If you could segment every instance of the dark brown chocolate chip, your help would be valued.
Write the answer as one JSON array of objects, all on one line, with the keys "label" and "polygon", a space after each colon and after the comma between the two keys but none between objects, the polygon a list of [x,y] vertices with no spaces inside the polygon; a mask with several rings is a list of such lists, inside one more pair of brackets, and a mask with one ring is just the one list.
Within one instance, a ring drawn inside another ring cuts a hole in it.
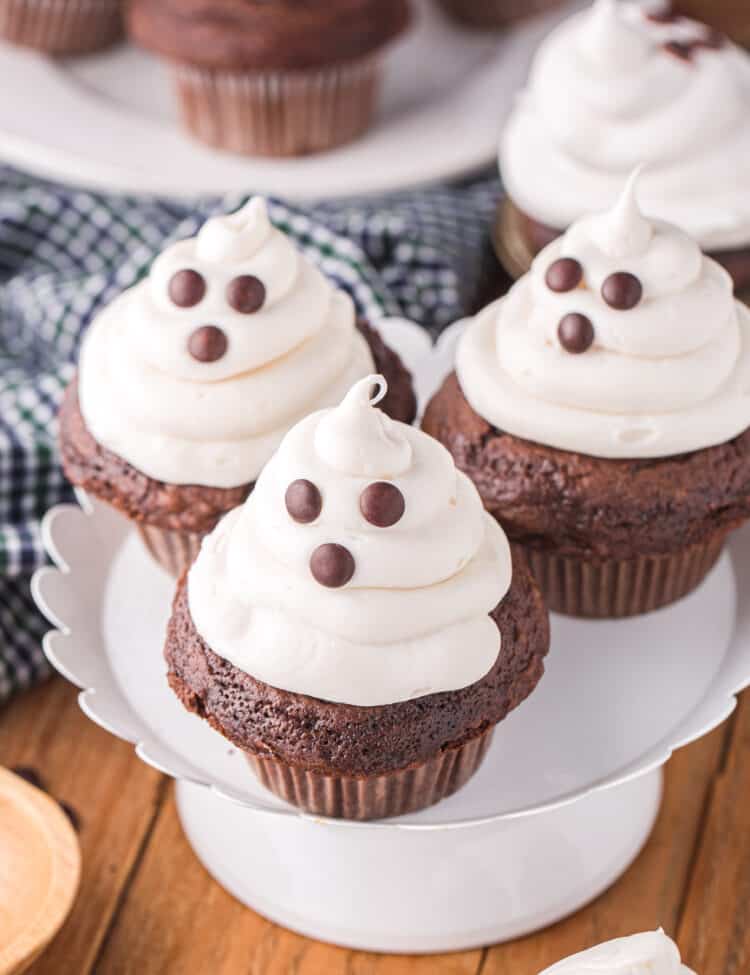
[{"label": "dark brown chocolate chip", "polygon": [[45,792],[48,791],[46,785],[39,772],[34,767],[20,765],[12,767],[11,771],[18,776],[23,779],[31,785]]},{"label": "dark brown chocolate chip", "polygon": [[60,799],[58,803],[63,812],[67,817],[76,832],[80,832],[81,826],[81,818],[77,811],[68,803]]},{"label": "dark brown chocolate chip", "polygon": [[298,479],[290,484],[285,494],[285,502],[287,510],[292,519],[303,524],[311,523],[319,516],[322,509],[322,499],[319,489],[311,481],[304,479]]},{"label": "dark brown chocolate chip", "polygon": [[560,258],[553,262],[546,271],[545,281],[550,290],[560,293],[571,291],[579,285],[583,278],[583,269],[580,263],[572,258]]},{"label": "dark brown chocolate chip", "polygon": [[569,313],[562,318],[558,326],[558,337],[561,345],[568,353],[577,354],[585,352],[592,344],[594,340],[594,331],[592,323],[588,317],[579,313]]},{"label": "dark brown chocolate chip", "polygon": [[214,362],[223,357],[228,347],[228,341],[224,332],[218,327],[211,325],[205,325],[195,330],[190,336],[188,342],[188,351],[193,358],[204,363]]},{"label": "dark brown chocolate chip", "polygon": [[227,286],[226,295],[229,305],[235,310],[243,314],[250,314],[258,311],[264,304],[266,293],[265,285],[256,277],[252,275],[241,275],[231,280]]},{"label": "dark brown chocolate chip", "polygon": [[662,46],[663,50],[681,60],[689,62],[691,60],[693,52],[693,44],[673,40],[665,42]]},{"label": "dark brown chocolate chip", "polygon": [[325,587],[336,588],[343,586],[352,578],[355,568],[354,558],[349,550],[343,546],[333,543],[326,543],[317,547],[312,554],[310,561],[310,567],[312,575],[317,582]]},{"label": "dark brown chocolate chip", "polygon": [[363,490],[360,496],[360,510],[364,518],[372,525],[383,528],[389,527],[397,523],[403,515],[405,510],[405,499],[400,489],[390,482],[374,482]]},{"label": "dark brown chocolate chip", "polygon": [[636,276],[628,272],[617,272],[608,276],[603,283],[601,293],[604,300],[611,308],[618,310],[629,310],[633,308],[641,301],[643,294],[642,284]]},{"label": "dark brown chocolate chip", "polygon": [[192,307],[198,304],[204,297],[206,290],[206,284],[202,275],[193,269],[184,269],[175,273],[170,279],[168,289],[169,297],[174,304],[182,308]]}]

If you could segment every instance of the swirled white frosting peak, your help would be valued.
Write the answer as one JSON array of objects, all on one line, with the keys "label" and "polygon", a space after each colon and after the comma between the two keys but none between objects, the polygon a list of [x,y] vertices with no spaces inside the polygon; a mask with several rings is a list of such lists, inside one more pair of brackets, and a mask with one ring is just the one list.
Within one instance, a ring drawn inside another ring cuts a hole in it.
[{"label": "swirled white frosting peak", "polygon": [[195,237],[172,244],[155,260],[148,277],[115,300],[93,321],[82,347],[79,375],[80,404],[85,421],[95,439],[152,478],[178,484],[232,487],[253,481],[290,427],[309,412],[337,402],[354,380],[372,372],[372,356],[356,327],[353,303],[302,256],[286,235],[270,223],[263,198],[254,198],[236,213],[209,219]]},{"label": "swirled white frosting peak", "polygon": [[[732,439],[750,426],[750,312],[733,298],[731,279],[721,266],[702,254],[697,244],[674,226],[644,217],[637,201],[635,180],[631,178],[612,210],[580,219],[537,256],[528,274],[517,282],[507,296],[481,312],[468,327],[459,345],[456,368],[462,388],[473,409],[495,426],[517,436],[558,448],[608,458],[664,457],[710,446]],[[578,274],[561,290],[553,290],[549,270],[564,258],[577,262]],[[572,315],[583,319],[588,335],[576,349],[564,338],[565,321]],[[625,302],[617,298],[618,287],[630,292]]]},{"label": "swirled white frosting peak", "polygon": [[550,227],[564,229],[582,215],[609,207],[626,175],[641,161],[649,165],[641,184],[641,200],[647,212],[684,228],[707,250],[732,249],[750,244],[750,56],[726,40],[722,42],[703,25],[685,18],[658,21],[647,16],[665,7],[659,0],[596,0],[591,7],[572,17],[550,33],[537,52],[528,81],[505,128],[500,144],[500,168],[511,199],[527,214]]},{"label": "swirled white frosting peak", "polygon": [[544,970],[540,975],[694,975],[682,962],[676,945],[660,928],[659,930],[616,939],[579,953],[561,961]]},{"label": "swirled white frosting peak", "polygon": [[[360,706],[383,705],[467,686],[485,676],[500,653],[500,632],[490,615],[511,585],[511,562],[508,541],[496,521],[484,512],[478,493],[442,445],[419,430],[386,418],[375,406],[386,385],[382,377],[371,376],[355,385],[337,408],[316,412],[292,428],[264,469],[246,503],[228,515],[205,541],[188,578],[190,612],[199,632],[213,650],[255,678],[285,690]],[[303,487],[301,506],[292,486]],[[321,551],[331,557],[319,564]]]}]

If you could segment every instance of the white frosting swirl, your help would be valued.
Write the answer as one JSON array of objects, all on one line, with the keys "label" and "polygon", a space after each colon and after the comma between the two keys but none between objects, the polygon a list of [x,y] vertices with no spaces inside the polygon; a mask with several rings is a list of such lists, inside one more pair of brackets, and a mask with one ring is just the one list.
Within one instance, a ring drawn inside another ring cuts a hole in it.
[{"label": "white frosting swirl", "polygon": [[615,939],[569,957],[544,970],[540,975],[694,975],[682,962],[677,945],[660,929],[656,931]]},{"label": "white frosting swirl", "polygon": [[[152,478],[176,484],[194,484],[225,488],[253,482],[289,428],[310,411],[337,403],[353,381],[372,371],[372,358],[366,342],[355,328],[355,310],[349,296],[335,288],[268,219],[265,201],[256,197],[235,214],[209,219],[196,237],[173,244],[155,260],[148,278],[121,295],[96,318],[85,337],[80,360],[79,389],[82,416],[95,439]],[[262,307],[250,315],[234,310],[227,301],[227,288],[234,278],[251,274],[266,288]],[[226,352],[214,362],[197,361],[188,350],[190,336],[203,325],[217,326],[227,339]],[[191,307],[178,307],[169,297],[169,283],[175,273],[187,269],[200,273],[207,287],[203,298]]]},{"label": "white frosting swirl", "polygon": [[501,174],[511,197],[522,210],[548,226],[564,229],[582,215],[609,207],[626,175],[640,162],[649,164],[641,186],[641,198],[646,211],[684,228],[707,250],[729,249],[750,244],[750,56],[728,42],[718,49],[696,48],[688,61],[667,52],[662,45],[671,41],[689,43],[707,35],[705,26],[683,19],[667,24],[654,23],[645,16],[646,5],[618,0],[597,0],[591,8],[565,22],[545,39],[535,58],[527,88],[522,94],[502,136],[500,151]]},{"label": "white frosting swirl", "polygon": [[[464,334],[457,354],[457,373],[464,392],[472,407],[493,425],[514,435],[562,449],[611,458],[663,457],[726,442],[750,427],[750,311],[733,298],[731,278],[717,263],[701,254],[697,245],[673,226],[644,218],[636,202],[632,179],[617,205],[610,212],[583,218],[537,256],[528,274],[518,281],[506,297],[480,313]],[[640,280],[644,293],[638,305],[626,311],[610,307],[600,294],[605,279],[616,272],[629,272]],[[564,350],[556,333],[561,319],[569,313],[583,314],[593,323],[594,344],[580,355]],[[578,288],[561,293],[551,290],[544,277],[552,262],[564,256],[578,260],[585,276]]]},{"label": "white frosting swirl", "polygon": [[[440,444],[417,429],[388,419],[369,399],[373,381],[385,386],[381,377],[370,377],[355,385],[338,408],[315,413],[293,428],[265,467],[248,502],[228,515],[205,541],[188,578],[189,607],[197,629],[212,650],[259,680],[286,690],[359,706],[383,705],[469,685],[484,676],[497,661],[501,635],[490,615],[511,584],[511,560],[508,542],[496,521],[484,512],[477,491]],[[385,480],[399,489],[406,503],[402,517],[389,528],[369,524],[360,510],[360,495],[372,482]],[[310,559],[317,547],[328,542],[347,547],[356,567],[350,581],[338,588],[327,588],[312,577]],[[284,500],[289,485],[300,478],[314,483],[322,497],[322,510],[313,522],[300,525],[288,512]]]}]

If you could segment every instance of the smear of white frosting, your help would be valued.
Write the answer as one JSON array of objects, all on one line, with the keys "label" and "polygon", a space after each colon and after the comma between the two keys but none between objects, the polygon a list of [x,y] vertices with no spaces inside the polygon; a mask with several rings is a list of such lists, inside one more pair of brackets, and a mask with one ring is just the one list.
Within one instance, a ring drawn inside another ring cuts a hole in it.
[{"label": "smear of white frosting", "polygon": [[580,216],[610,206],[627,174],[641,161],[649,165],[641,183],[641,200],[647,212],[684,228],[707,250],[728,249],[750,244],[750,56],[729,42],[719,49],[700,49],[687,62],[663,50],[665,41],[688,42],[706,34],[706,27],[685,19],[669,24],[657,24],[643,15],[649,5],[621,0],[597,0],[592,7],[568,20],[545,39],[536,56],[528,82],[501,138],[500,169],[510,196],[523,211],[551,227],[566,228]]},{"label": "smear of white frosting", "polygon": [[[484,676],[498,659],[500,631],[489,615],[506,593],[512,577],[508,541],[496,521],[484,512],[478,493],[440,444],[417,429],[388,419],[370,400],[373,382],[384,385],[382,377],[372,376],[356,384],[338,408],[315,413],[293,428],[265,467],[248,502],[228,515],[205,541],[189,576],[189,605],[195,625],[212,650],[259,680],[289,691],[361,706],[388,704],[469,685]],[[360,495],[374,480],[394,483],[405,498],[405,513],[393,527],[379,528],[366,521],[359,508]],[[310,572],[312,551],[326,542],[345,546],[354,558],[355,574],[344,587],[332,589],[319,585]],[[302,525],[291,518],[284,503],[288,485],[301,477],[312,482],[322,494],[322,511],[314,522]]]},{"label": "smear of white frosting", "polygon": [[[480,313],[462,337],[457,356],[457,372],[464,393],[475,410],[495,426],[517,436],[558,448],[609,458],[662,457],[711,446],[733,438],[750,426],[750,312],[733,298],[730,276],[715,262],[701,254],[698,246],[674,226],[646,219],[637,205],[632,180],[613,210],[581,219],[539,255],[528,274],[518,281],[507,296]],[[600,292],[607,276],[622,271],[635,275],[643,286],[643,297],[636,307],[622,311],[608,306]],[[594,344],[583,354],[570,354],[561,345],[556,332],[560,321],[568,312],[587,315],[594,328]],[[550,290],[544,278],[550,265],[560,257],[576,258],[584,270],[583,284],[571,291],[560,293]]]},{"label": "smear of white frosting", "polygon": [[679,950],[674,942],[660,930],[616,939],[571,956],[544,970],[540,975],[694,975],[689,968],[681,963]]},{"label": "smear of white frosting", "polygon": [[[289,428],[309,411],[336,404],[353,382],[373,370],[370,350],[356,328],[353,302],[297,251],[292,242],[269,222],[264,199],[255,198],[235,214],[209,219],[196,237],[171,245],[154,262],[149,277],[120,296],[92,322],[82,348],[79,372],[79,393],[83,418],[96,440],[151,477],[171,483],[231,488],[254,480]],[[226,291],[231,280],[249,274],[263,282],[266,298],[260,311],[244,315],[228,305]],[[204,324],[219,327],[229,340],[226,353],[215,362],[198,362],[188,351],[189,336]],[[179,308],[168,297],[171,276],[183,269],[199,271],[208,286],[203,299],[194,307]]]}]

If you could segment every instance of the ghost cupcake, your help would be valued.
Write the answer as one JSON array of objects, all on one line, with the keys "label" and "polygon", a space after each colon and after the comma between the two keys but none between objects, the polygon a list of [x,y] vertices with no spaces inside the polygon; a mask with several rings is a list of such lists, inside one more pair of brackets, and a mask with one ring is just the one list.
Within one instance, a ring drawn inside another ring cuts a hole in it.
[{"label": "ghost cupcake", "polygon": [[677,945],[660,929],[653,932],[647,932],[613,940],[573,955],[544,970],[540,975],[695,975],[682,963]]},{"label": "ghost cupcake", "polygon": [[529,273],[519,280],[506,297],[488,307],[473,320],[461,338],[455,370],[428,406],[422,426],[450,449],[458,466],[473,479],[488,510],[501,521],[512,540],[522,545],[552,609],[579,616],[616,617],[644,612],[672,602],[695,588],[716,561],[728,533],[750,516],[750,311],[733,297],[731,277],[678,228],[642,216],[632,180],[613,210],[581,219],[536,258]]},{"label": "ghost cupcake", "polygon": [[494,240],[504,263],[515,277],[527,270],[534,255],[580,217],[611,206],[628,174],[641,162],[647,165],[639,189],[645,211],[681,227],[732,274],[738,293],[750,291],[750,55],[701,23],[663,14],[663,5],[597,0],[589,9],[571,18],[548,36],[536,55],[526,90],[522,93],[501,137],[499,169],[508,195],[500,209]]},{"label": "ghost cupcake", "polygon": [[414,419],[415,403],[409,373],[370,327],[356,322],[353,302],[297,251],[290,239],[269,222],[265,202],[257,197],[236,213],[207,220],[197,236],[171,245],[156,259],[147,278],[121,295],[95,319],[84,338],[77,377],[66,392],[60,415],[60,445],[64,469],[70,481],[126,513],[136,524],[150,551],[163,566],[176,575],[192,560],[202,539],[223,515],[246,498],[262,468],[289,429],[309,412],[338,402],[353,382],[378,367],[390,381],[390,392],[381,407],[406,423]]},{"label": "ghost cupcake", "polygon": [[503,530],[483,509],[476,490],[440,444],[417,429],[391,420],[375,406],[387,391],[384,377],[375,375],[356,383],[337,408],[316,412],[293,428],[262,472],[248,501],[225,517],[204,542],[195,564],[179,582],[165,646],[170,684],[183,703],[244,751],[259,780],[276,794],[312,814],[363,820],[393,816],[428,806],[460,788],[478,768],[491,741],[494,726],[532,691],[542,674],[549,638],[547,615],[537,587],[523,562],[514,562]]}]

